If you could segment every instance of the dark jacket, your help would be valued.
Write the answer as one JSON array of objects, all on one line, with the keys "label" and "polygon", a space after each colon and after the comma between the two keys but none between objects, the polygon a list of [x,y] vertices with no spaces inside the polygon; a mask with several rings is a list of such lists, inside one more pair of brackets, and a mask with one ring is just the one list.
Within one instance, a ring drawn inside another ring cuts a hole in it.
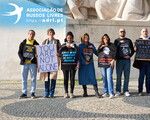
[{"label": "dark jacket", "polygon": [[103,67],[107,68],[110,67],[110,62],[114,59],[116,59],[116,46],[112,43],[111,43],[106,47],[98,48],[97,52],[98,54],[98,67]]},{"label": "dark jacket", "polygon": [[[127,38],[125,38],[123,39],[119,38],[115,40],[114,44],[116,45],[117,49],[117,59],[126,59],[123,57],[128,56],[132,57],[134,53],[134,51],[133,44],[131,40]],[[126,41],[125,42],[124,44],[123,42],[123,44],[119,42],[122,40]]]},{"label": "dark jacket", "polygon": [[[67,48],[66,43],[64,43],[59,50],[60,55],[61,59],[61,69],[64,70],[74,70],[77,65],[80,65],[80,55],[78,46],[75,44],[74,43],[74,48]],[[71,55],[70,53],[68,54],[72,56],[70,56],[68,56],[68,60],[67,57],[67,52],[73,52],[73,51],[75,51],[75,55],[74,57],[74,53]],[[66,61],[65,59],[66,57]],[[70,59],[69,58],[70,57]]]},{"label": "dark jacket", "polygon": [[[22,43],[21,41],[19,48],[18,55],[20,59],[20,65],[23,65],[25,61],[25,58],[23,56],[23,51],[24,47],[26,44],[26,38],[25,41],[24,39]],[[37,64],[36,58],[34,57],[31,61],[31,63]],[[34,45],[39,45],[39,43],[35,40],[33,44]]]}]

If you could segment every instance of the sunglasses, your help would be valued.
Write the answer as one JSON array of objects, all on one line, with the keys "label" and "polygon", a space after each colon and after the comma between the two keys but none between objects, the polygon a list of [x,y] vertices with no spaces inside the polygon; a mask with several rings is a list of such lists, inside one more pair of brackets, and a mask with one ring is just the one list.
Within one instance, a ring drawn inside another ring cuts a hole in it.
[{"label": "sunglasses", "polygon": [[121,33],[125,33],[125,31],[120,31]]}]

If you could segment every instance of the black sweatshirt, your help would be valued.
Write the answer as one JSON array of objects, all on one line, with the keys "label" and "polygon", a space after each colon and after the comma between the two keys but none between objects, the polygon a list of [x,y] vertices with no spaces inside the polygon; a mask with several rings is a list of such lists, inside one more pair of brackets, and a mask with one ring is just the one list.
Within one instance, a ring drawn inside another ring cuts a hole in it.
[{"label": "black sweatshirt", "polygon": [[[123,57],[128,56],[132,57],[134,53],[134,51],[133,44],[131,40],[127,38],[125,38],[123,39],[119,38],[115,40],[114,44],[116,45],[117,49],[117,59],[127,59]],[[120,43],[120,41],[121,41],[123,40],[126,42],[124,43]]]},{"label": "black sweatshirt", "polygon": [[77,45],[75,44],[74,43],[74,48],[67,48],[66,43],[64,43],[59,50],[60,55],[61,59],[61,69],[64,70],[75,70],[75,67],[78,65],[80,65],[80,58],[79,49]]},{"label": "black sweatshirt", "polygon": [[[24,41],[20,43],[19,50],[18,51],[18,55],[20,59],[20,64],[23,65],[25,61],[25,58],[23,56],[23,51],[24,47],[26,44],[26,40],[27,39],[23,40]],[[31,60],[31,64],[32,63],[36,64],[37,62],[35,57]],[[39,45],[39,44],[35,39],[33,45]]]},{"label": "black sweatshirt", "polygon": [[106,68],[110,67],[110,62],[114,59],[116,59],[116,46],[112,43],[109,44],[109,45],[105,47],[99,48],[97,52],[98,54],[98,67],[102,67]]}]

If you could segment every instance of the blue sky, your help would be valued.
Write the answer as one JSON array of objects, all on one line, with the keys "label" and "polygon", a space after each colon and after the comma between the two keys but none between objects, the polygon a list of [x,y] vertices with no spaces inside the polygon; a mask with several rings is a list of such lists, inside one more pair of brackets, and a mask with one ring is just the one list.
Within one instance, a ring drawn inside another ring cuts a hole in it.
[{"label": "blue sky", "polygon": [[[41,12],[41,10],[45,10],[47,8],[42,6],[26,0],[1,0],[0,3],[0,26],[3,27],[22,27],[29,27],[29,26],[33,27],[38,25],[40,27],[45,27],[49,26],[54,27],[61,27],[61,28],[65,26],[65,16],[60,12],[57,11],[60,11],[64,9],[62,7],[56,8],[49,6],[50,9],[46,10],[49,12]],[[8,4],[11,3],[15,4],[19,7],[23,7],[23,9],[20,20],[19,19],[18,23],[14,24],[15,23],[17,19],[17,15],[9,16],[5,16],[3,15],[7,13],[5,12],[11,12],[15,10],[15,7]],[[36,9],[36,11],[32,11]],[[58,12],[54,12],[55,10]],[[28,10],[30,11],[27,11]],[[38,10],[40,11],[37,11]]]}]

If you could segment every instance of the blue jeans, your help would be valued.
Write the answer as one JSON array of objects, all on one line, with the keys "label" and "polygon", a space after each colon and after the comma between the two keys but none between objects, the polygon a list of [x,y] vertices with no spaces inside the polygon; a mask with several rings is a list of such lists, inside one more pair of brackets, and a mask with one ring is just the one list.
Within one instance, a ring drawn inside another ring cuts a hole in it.
[{"label": "blue jeans", "polygon": [[113,95],[114,94],[113,89],[113,75],[112,77],[113,73],[113,68],[109,68],[111,67],[107,68],[101,68],[101,71],[103,79],[104,93],[111,95]]},{"label": "blue jeans", "polygon": [[130,59],[120,59],[116,61],[116,69],[117,77],[116,86],[116,90],[117,92],[121,92],[121,84],[122,72],[124,72],[124,82],[123,91],[124,93],[129,91],[128,88],[129,81],[130,71],[130,66],[131,62]]},{"label": "blue jeans", "polygon": [[140,92],[138,93],[143,92],[143,88],[144,78],[146,76],[145,84],[146,88],[146,92],[149,93],[150,93],[150,62],[144,61],[146,62],[142,62],[142,67],[139,71],[138,87],[138,92]]},{"label": "blue jeans", "polygon": [[21,69],[22,67],[22,93],[26,94],[27,96],[27,85],[28,71],[30,71],[31,81],[31,88],[30,93],[32,93],[30,94],[35,93],[36,85],[36,81],[37,69],[37,65],[36,64],[28,63],[24,63],[24,65],[22,65]]}]

